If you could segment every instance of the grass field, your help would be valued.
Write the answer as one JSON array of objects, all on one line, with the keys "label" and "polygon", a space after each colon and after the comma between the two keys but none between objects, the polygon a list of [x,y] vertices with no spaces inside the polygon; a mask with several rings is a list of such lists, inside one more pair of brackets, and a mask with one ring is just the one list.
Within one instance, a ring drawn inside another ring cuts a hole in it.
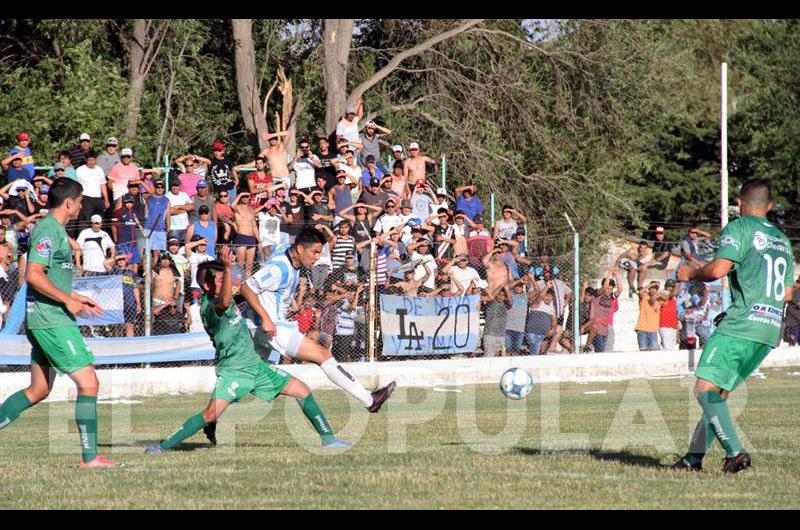
[{"label": "grass field", "polygon": [[[155,456],[141,454],[147,444],[170,434],[185,418],[205,406],[206,395],[147,398],[139,405],[101,405],[101,450],[125,464],[124,468],[86,471],[77,469],[78,454],[54,454],[47,434],[68,421],[53,421],[47,414],[68,413],[72,405],[56,404],[34,408],[0,434],[0,508],[635,508],[800,508],[800,433],[795,412],[800,379],[786,370],[765,370],[766,380],[749,379],[738,403],[747,402],[737,421],[753,456],[754,467],[734,477],[719,472],[723,452],[716,444],[707,458],[705,474],[683,474],[663,468],[674,461],[670,444],[683,453],[697,414],[690,399],[691,378],[606,383],[538,385],[524,403],[510,402],[493,386],[461,387],[461,393],[401,388],[377,416],[351,405],[340,390],[314,393],[336,429],[349,425],[342,437],[357,442],[352,449],[317,455],[301,445],[314,440],[310,426],[295,414],[297,405],[279,398],[265,417],[257,418],[269,407],[251,403],[235,406],[219,425],[224,438],[236,421],[251,420],[235,427],[235,444],[210,449],[201,433],[177,451]],[[116,435],[129,412],[134,434],[110,447],[112,406]],[[585,439],[555,441],[553,433],[557,422],[562,433],[585,434]],[[403,437],[401,422],[433,418],[408,428]],[[66,440],[70,448],[78,444],[73,426]],[[658,433],[668,440],[651,446]],[[556,398],[561,406],[557,415],[552,407]]]}]

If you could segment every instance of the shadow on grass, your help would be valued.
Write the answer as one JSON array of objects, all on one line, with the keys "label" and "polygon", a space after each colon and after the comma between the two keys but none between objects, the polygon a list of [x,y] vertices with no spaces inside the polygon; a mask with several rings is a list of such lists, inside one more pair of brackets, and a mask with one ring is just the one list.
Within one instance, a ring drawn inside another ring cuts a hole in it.
[{"label": "shadow on grass", "polygon": [[548,451],[543,451],[537,448],[523,447],[516,447],[512,449],[511,453],[527,456],[542,456],[553,455],[576,454],[588,455],[598,460],[616,462],[626,465],[655,469],[669,469],[669,467],[661,463],[659,459],[649,456],[634,454],[627,451],[611,452],[603,452],[599,449],[593,448],[572,448]]},{"label": "shadow on grass", "polygon": [[[150,446],[160,442],[160,440],[141,440],[130,444],[114,444],[104,443],[97,444],[98,448],[104,448],[111,449],[125,447],[123,448],[139,447],[143,451]],[[191,442],[183,442],[169,451],[186,452],[202,449],[212,449],[216,447],[207,442],[203,443]],[[269,449],[292,448],[296,448],[296,446],[291,444],[267,443],[237,443],[234,448],[265,448]]]}]

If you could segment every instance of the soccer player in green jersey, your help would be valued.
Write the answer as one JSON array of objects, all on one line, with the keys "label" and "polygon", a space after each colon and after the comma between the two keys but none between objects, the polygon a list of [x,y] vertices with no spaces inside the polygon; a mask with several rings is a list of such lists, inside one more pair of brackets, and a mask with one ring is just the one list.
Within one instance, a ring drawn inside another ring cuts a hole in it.
[{"label": "soccer player in green jersey", "polygon": [[31,383],[29,387],[10,396],[0,407],[0,430],[19,417],[22,412],[46,398],[52,389],[56,374],[67,374],[77,385],[76,419],[82,452],[80,468],[112,467],[116,464],[97,452],[97,438],[98,426],[96,405],[99,383],[93,366],[94,356],[88,349],[76,323],[76,315],[84,312],[93,316],[102,312],[102,308],[92,299],[72,292],[73,259],[72,246],[64,228],[68,221],[76,219],[81,209],[83,189],[79,182],[69,179],[59,179],[51,186],[48,199],[50,212],[35,227],[32,234],[25,279],[28,285],[26,316],[26,336],[32,347],[31,358]]},{"label": "soccer player in green jersey", "polygon": [[700,268],[681,266],[677,272],[677,281],[713,281],[728,275],[731,292],[731,304],[705,346],[695,372],[697,378],[694,394],[703,410],[703,416],[695,428],[688,453],[675,464],[674,469],[701,471],[703,458],[716,437],[726,452],[722,470],[727,473],[736,473],[751,466],[751,457],[742,448],[726,402],[728,395],[756,369],[780,339],[784,303],[792,299],[793,252],[791,244],[785,234],[767,220],[766,215],[772,208],[770,181],[752,178],[741,187],[741,198],[737,199],[742,217],[728,224],[722,232],[718,251],[714,260]]},{"label": "soccer player in green jersey", "polygon": [[296,398],[301,409],[321,438],[323,447],[349,447],[349,443],[336,439],[326,418],[307,386],[301,381],[263,361],[256,351],[251,335],[244,320],[233,302],[232,289],[232,268],[236,257],[229,247],[223,247],[220,253],[220,259],[200,264],[196,275],[197,281],[204,293],[201,308],[202,322],[214,345],[216,352],[215,362],[217,377],[216,387],[207,406],[202,412],[187,419],[183,425],[167,439],[148,448],[145,453],[156,454],[171,449],[219,418],[231,403],[238,401],[251,394],[266,401],[271,401],[280,394]]}]

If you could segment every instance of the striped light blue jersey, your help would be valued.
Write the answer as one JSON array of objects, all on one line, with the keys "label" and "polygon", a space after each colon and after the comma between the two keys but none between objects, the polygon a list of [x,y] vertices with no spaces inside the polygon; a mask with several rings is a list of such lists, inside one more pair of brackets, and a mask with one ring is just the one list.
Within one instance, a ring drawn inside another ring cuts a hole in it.
[{"label": "striped light blue jersey", "polygon": [[288,246],[279,246],[275,253],[263,267],[246,281],[249,288],[259,296],[259,301],[266,311],[273,323],[284,322],[289,322],[288,311],[298,283],[300,271],[293,266],[288,253]]}]

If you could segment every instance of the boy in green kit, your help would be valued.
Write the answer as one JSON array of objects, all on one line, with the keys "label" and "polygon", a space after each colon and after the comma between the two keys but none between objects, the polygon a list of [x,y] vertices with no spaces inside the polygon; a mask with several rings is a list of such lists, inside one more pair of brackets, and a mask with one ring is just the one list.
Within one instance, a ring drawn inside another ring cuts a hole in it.
[{"label": "boy in green kit", "polygon": [[236,257],[229,247],[222,247],[219,260],[203,263],[198,266],[197,281],[204,293],[201,308],[202,322],[216,349],[216,363],[217,383],[207,407],[200,413],[187,419],[183,425],[167,439],[148,448],[145,453],[158,454],[174,447],[218,419],[232,402],[238,401],[251,394],[266,401],[271,401],[279,395],[295,397],[302,410],[321,438],[323,447],[347,447],[351,444],[336,439],[328,422],[309,389],[304,383],[285,372],[265,363],[256,352],[250,332],[232,300],[232,268]]},{"label": "boy in green kit", "polygon": [[101,314],[102,308],[90,298],[72,292],[73,259],[72,246],[65,229],[66,222],[76,219],[81,209],[83,188],[79,182],[68,179],[59,179],[51,186],[48,199],[50,212],[35,227],[32,234],[25,279],[29,287],[26,311],[26,336],[32,347],[31,358],[31,383],[29,387],[10,396],[0,407],[0,430],[17,419],[24,410],[47,398],[53,386],[56,374],[67,374],[77,385],[76,420],[82,449],[81,468],[112,467],[116,464],[97,452],[97,415],[96,406],[99,384],[93,365],[94,356],[88,349],[76,323],[76,315],[83,312],[92,315]]},{"label": "boy in green kit", "polygon": [[695,373],[697,380],[694,393],[703,410],[703,416],[695,428],[688,453],[674,465],[674,469],[701,471],[703,458],[715,437],[727,452],[721,469],[726,473],[736,473],[751,466],[751,457],[742,448],[726,402],[728,395],[756,369],[779,340],[784,312],[784,303],[792,300],[793,252],[789,238],[768,221],[766,215],[772,208],[770,182],[762,179],[750,179],[742,187],[739,203],[742,217],[728,224],[723,230],[715,259],[701,268],[682,266],[677,271],[677,281],[713,281],[728,275],[731,292],[731,304],[705,346]]}]

